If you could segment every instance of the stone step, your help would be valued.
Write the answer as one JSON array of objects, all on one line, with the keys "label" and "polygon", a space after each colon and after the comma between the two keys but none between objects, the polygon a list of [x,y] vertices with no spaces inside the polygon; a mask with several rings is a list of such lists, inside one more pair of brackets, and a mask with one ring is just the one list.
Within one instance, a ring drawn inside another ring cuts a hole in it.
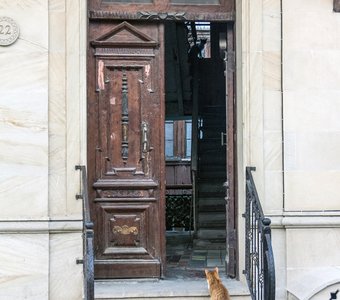
[{"label": "stone step", "polygon": [[213,147],[209,149],[205,149],[204,152],[200,153],[199,156],[199,162],[202,164],[209,164],[213,163],[216,165],[223,164],[221,165],[225,164],[226,159],[224,153],[219,149]]},{"label": "stone step", "polygon": [[209,222],[207,221],[216,222],[225,222],[226,217],[225,216],[225,212],[201,212],[198,214],[199,222]]},{"label": "stone step", "polygon": [[198,239],[193,241],[193,245],[198,249],[205,250],[205,249],[210,250],[222,250],[226,248],[226,246],[225,239],[212,240]]},{"label": "stone step", "polygon": [[[211,198],[213,200],[203,200],[199,198],[198,201],[198,211],[201,212],[225,212],[226,207],[225,206],[226,202],[225,202],[224,198]],[[205,198],[205,199],[209,199],[210,198]]]},{"label": "stone step", "polygon": [[[200,221],[198,222],[199,228],[201,228],[203,230],[223,230],[226,226],[226,221],[221,221],[219,222],[215,221],[214,223],[210,222],[206,222]],[[208,237],[207,239],[209,239]]]},{"label": "stone step", "polygon": [[199,180],[214,179],[222,179],[220,180],[224,183],[226,180],[225,181],[226,175],[226,171],[224,170],[221,171],[217,170],[201,170],[201,172],[199,174]]},{"label": "stone step", "polygon": [[[209,300],[210,298],[205,278],[181,279],[169,279],[165,278],[164,280],[151,279],[137,280],[117,280],[95,281],[95,300],[120,300],[124,299],[145,300],[149,299],[156,300],[178,300],[182,299],[187,300],[192,300],[196,299]],[[221,278],[223,283],[229,291],[232,300],[251,300],[249,290],[245,283],[232,279],[228,279],[222,275]]]},{"label": "stone step", "polygon": [[202,229],[202,228],[197,231],[197,237],[198,239],[207,240],[224,240],[226,237],[226,230],[224,229],[208,229],[206,228]]},{"label": "stone step", "polygon": [[202,180],[202,179],[198,181],[198,191],[201,192],[207,191],[214,192],[219,192],[224,193],[225,191],[225,187],[223,186],[223,182],[214,180],[215,181]]}]

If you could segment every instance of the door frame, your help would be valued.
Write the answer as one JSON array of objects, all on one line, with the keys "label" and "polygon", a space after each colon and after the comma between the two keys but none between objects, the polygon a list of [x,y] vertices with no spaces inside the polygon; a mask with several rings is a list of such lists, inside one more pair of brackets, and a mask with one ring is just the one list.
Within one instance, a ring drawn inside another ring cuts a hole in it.
[{"label": "door frame", "polygon": [[[232,152],[228,152],[233,154],[233,159],[229,158],[227,153],[227,166],[233,170],[228,176],[231,178],[229,182],[230,186],[229,195],[226,195],[226,199],[231,196],[233,200],[227,199],[228,203],[232,203],[233,207],[229,204],[228,211],[228,216],[232,210],[232,217],[228,217],[228,225],[227,229],[228,231],[232,230],[232,234],[229,234],[227,247],[232,242],[234,249],[234,263],[227,264],[228,272],[229,275],[236,278],[240,275],[238,274],[239,266],[238,252],[237,221],[237,179],[236,181],[237,175],[236,170],[237,162],[236,153],[237,155],[236,142],[236,107],[235,94],[236,90],[235,83],[235,42],[234,44],[235,36],[235,13],[233,12],[222,16],[224,17],[223,22],[228,21],[233,21],[233,28],[232,35],[228,35],[228,40],[233,49],[228,55],[228,59],[227,68],[232,70],[232,84],[228,84],[227,88],[229,95],[232,94],[233,101],[227,103],[227,119],[228,120],[232,120],[232,125],[227,120],[228,131],[232,126],[233,134],[228,134],[227,141],[234,146],[232,146]],[[123,21],[129,19],[135,20],[138,19],[142,19],[140,16],[130,15],[126,19],[121,17],[125,16],[120,13],[115,14],[112,12],[95,12],[90,10],[88,16],[88,21],[105,20],[111,19],[116,20],[118,19]],[[152,17],[157,20],[175,19],[173,15],[166,15],[164,19],[162,19],[162,14]],[[222,21],[217,13],[208,16],[209,21],[214,21],[213,16]],[[233,118],[228,118],[231,110],[233,111]],[[190,17],[194,19],[198,16],[194,14]],[[88,54],[92,49],[87,48]],[[163,252],[165,255],[165,250]],[[163,260],[164,264],[165,260]]]}]

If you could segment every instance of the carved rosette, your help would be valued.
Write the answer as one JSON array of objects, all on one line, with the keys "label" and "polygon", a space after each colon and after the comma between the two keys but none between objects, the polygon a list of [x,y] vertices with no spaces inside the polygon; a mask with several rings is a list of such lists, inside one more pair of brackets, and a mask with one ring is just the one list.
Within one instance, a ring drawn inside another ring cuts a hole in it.
[{"label": "carved rosette", "polygon": [[113,231],[114,234],[131,235],[129,234],[137,235],[138,233],[138,228],[134,226],[128,227],[130,226],[124,225],[122,226],[114,226],[112,231]]}]

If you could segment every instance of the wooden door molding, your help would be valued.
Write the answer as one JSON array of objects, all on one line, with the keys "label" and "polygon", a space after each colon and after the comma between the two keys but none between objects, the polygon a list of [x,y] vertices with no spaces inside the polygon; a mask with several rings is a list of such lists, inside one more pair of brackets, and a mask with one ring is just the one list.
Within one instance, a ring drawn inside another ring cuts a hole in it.
[{"label": "wooden door molding", "polygon": [[226,94],[227,101],[226,106],[227,122],[226,126],[227,130],[227,193],[226,197],[227,201],[227,242],[228,262],[226,267],[227,275],[234,278],[238,276],[237,268],[238,262],[238,253],[237,214],[237,197],[236,180],[237,176],[236,171],[237,162],[236,137],[236,113],[235,90],[235,74],[236,70],[235,63],[235,50],[234,23],[228,23],[227,27],[226,38],[226,86],[227,96]]},{"label": "wooden door molding", "polygon": [[186,4],[174,1],[170,0],[163,0],[145,1],[145,3],[138,2],[138,3],[118,1],[88,0],[89,14],[89,19],[122,19],[129,20],[133,19],[140,20],[179,20],[184,21],[186,20],[231,21],[235,20],[235,4],[234,0],[219,0],[218,3],[212,5],[208,4],[196,3],[188,1]]},{"label": "wooden door molding", "polygon": [[162,273],[162,264],[165,258],[164,217],[164,144],[160,137],[164,136],[163,129],[164,118],[163,89],[163,68],[159,66],[163,58],[163,52],[161,45],[163,34],[162,24],[131,24],[127,22],[91,22],[89,28],[88,71],[88,151],[89,189],[92,202],[91,207],[95,220],[95,278],[161,277]]}]

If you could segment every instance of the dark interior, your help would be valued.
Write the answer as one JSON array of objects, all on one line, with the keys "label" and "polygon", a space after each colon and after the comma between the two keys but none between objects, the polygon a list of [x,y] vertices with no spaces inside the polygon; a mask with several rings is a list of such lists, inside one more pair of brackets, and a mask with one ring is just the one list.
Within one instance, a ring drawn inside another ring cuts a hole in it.
[{"label": "dark interior", "polygon": [[222,271],[225,267],[226,251],[226,219],[225,190],[223,185],[226,180],[226,147],[223,140],[226,129],[226,102],[225,57],[226,23],[208,22],[170,22],[165,23],[165,88],[166,110],[165,135],[166,173],[166,206],[167,276],[184,277],[189,276],[204,277],[202,269],[218,266]]}]

